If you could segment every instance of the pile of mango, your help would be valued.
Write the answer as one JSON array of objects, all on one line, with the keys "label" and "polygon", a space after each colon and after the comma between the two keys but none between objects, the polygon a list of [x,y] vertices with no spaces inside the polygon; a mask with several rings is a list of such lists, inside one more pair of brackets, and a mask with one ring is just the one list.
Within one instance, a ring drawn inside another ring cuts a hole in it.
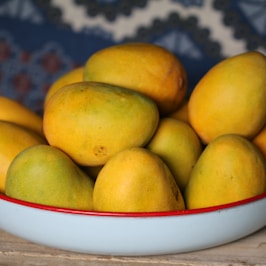
[{"label": "pile of mango", "polygon": [[168,50],[157,45],[145,43],[125,43],[100,50],[91,55],[83,66],[66,73],[52,84],[45,98],[43,116],[40,117],[26,107],[8,98],[0,96],[0,191],[11,197],[26,201],[58,207],[86,210],[116,212],[155,212],[202,208],[240,201],[266,192],[266,56],[258,51],[245,52],[228,58],[215,65],[199,80],[190,96],[186,98],[188,83],[186,70],[178,58]]}]

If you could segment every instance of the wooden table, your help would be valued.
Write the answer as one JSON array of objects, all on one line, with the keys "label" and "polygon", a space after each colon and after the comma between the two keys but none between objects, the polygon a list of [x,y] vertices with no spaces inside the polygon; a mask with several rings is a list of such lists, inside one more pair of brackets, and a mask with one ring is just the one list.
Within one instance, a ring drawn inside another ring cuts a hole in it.
[{"label": "wooden table", "polygon": [[247,265],[258,266],[266,265],[266,227],[253,234],[236,242],[205,250],[187,253],[159,256],[133,257],[122,257],[83,254],[59,250],[32,243],[11,235],[5,232],[0,230],[0,266],[13,266],[17,265],[21,266],[50,265],[54,266],[58,265],[62,266],[75,265],[79,266],[90,265],[157,265],[204,266],[220,266],[224,265],[229,266]]}]

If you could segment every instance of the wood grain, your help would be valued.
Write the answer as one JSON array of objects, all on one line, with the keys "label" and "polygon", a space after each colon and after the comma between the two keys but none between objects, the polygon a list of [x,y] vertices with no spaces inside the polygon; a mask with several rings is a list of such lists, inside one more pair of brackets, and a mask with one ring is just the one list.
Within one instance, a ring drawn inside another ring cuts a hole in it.
[{"label": "wood grain", "polygon": [[3,266],[28,266],[32,265],[37,266],[50,265],[55,266],[60,265],[64,266],[77,265],[77,266],[92,265],[154,265],[207,266],[216,266],[220,265],[233,266],[245,265],[258,266],[266,266],[266,226],[264,228],[253,234],[247,237],[232,243],[217,247],[200,251],[178,254],[159,256],[145,256],[141,257],[107,256],[84,254],[77,253],[60,250],[47,247],[26,241],[0,230],[0,265]]}]

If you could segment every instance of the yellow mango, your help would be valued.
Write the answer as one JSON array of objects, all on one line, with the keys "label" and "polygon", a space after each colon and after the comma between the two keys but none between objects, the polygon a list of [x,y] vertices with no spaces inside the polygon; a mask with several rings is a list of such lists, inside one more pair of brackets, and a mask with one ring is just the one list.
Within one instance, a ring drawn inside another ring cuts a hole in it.
[{"label": "yellow mango", "polygon": [[190,177],[190,174],[201,153],[203,148],[200,139],[190,125],[183,121],[177,120],[173,118],[162,118],[160,122],[157,130],[150,142],[148,143],[147,148],[161,157],[167,165],[175,178],[179,188],[183,191]]},{"label": "yellow mango", "polygon": [[239,135],[233,134],[225,134],[210,142],[202,153],[197,162],[192,170],[191,175],[184,194],[187,208],[192,209],[220,205],[234,202],[252,197],[266,192],[266,164],[265,159],[256,147],[251,141]]},{"label": "yellow mango", "polygon": [[23,126],[31,129],[37,132],[41,135],[43,135],[42,126],[42,117],[37,114],[31,110],[27,107],[12,99],[4,96],[0,96],[0,120],[8,121],[16,123]]},{"label": "yellow mango", "polygon": [[262,153],[266,159],[266,126],[264,126],[262,130],[252,139],[252,141],[258,148]]},{"label": "yellow mango", "polygon": [[208,143],[220,135],[233,133],[241,135],[250,139],[254,137],[262,128],[266,122],[266,106],[265,102],[266,96],[266,57],[261,53],[254,51],[239,54],[226,59],[217,64],[208,71],[202,78],[195,87],[189,99],[188,106],[189,122],[201,138],[204,143]]},{"label": "yellow mango", "polygon": [[46,140],[37,133],[36,132],[17,124],[8,121],[4,121],[0,120],[0,166],[1,164],[0,171],[0,191],[5,193],[5,184],[7,171],[12,161],[16,156],[19,153],[27,147],[39,144],[45,144]]},{"label": "yellow mango", "polygon": [[66,85],[77,82],[83,81],[83,77],[84,67],[82,66],[71,70],[58,78],[50,87],[45,97],[44,104],[44,109],[45,107],[47,102],[53,94],[57,92],[58,90]]},{"label": "yellow mango", "polygon": [[110,158],[100,171],[96,180],[93,193],[93,201],[94,209],[98,211],[123,212],[144,212],[161,211],[182,210],[185,208],[182,194],[171,173],[165,163],[158,156],[144,148],[134,147],[122,151]]},{"label": "yellow mango", "polygon": [[105,48],[96,52],[89,57],[84,68],[84,80],[102,82],[124,87],[140,92],[154,100],[157,104],[162,116],[175,111],[184,99],[187,89],[187,74],[185,68],[177,57],[168,50],[157,45],[146,43],[125,43]]},{"label": "yellow mango", "polygon": [[45,135],[50,145],[57,147],[64,151],[77,163],[84,166],[96,166],[103,165],[111,156],[123,149],[136,146],[144,146],[150,140],[157,128],[159,120],[159,112],[155,103],[149,98],[137,92],[120,87],[114,86],[108,84],[93,82],[81,82],[68,85],[61,89],[51,97],[46,106],[43,119],[43,126]]},{"label": "yellow mango", "polygon": [[188,101],[186,100],[184,100],[180,107],[174,112],[168,115],[168,117],[174,118],[178,120],[185,121],[183,122],[189,123],[188,110]]},{"label": "yellow mango", "polygon": [[19,153],[12,162],[7,172],[6,187],[6,194],[11,197],[22,200],[35,203],[58,207],[69,208],[84,210],[93,210],[92,199],[92,195],[94,183],[92,179],[87,175],[63,152],[49,145],[37,145],[28,148]]}]

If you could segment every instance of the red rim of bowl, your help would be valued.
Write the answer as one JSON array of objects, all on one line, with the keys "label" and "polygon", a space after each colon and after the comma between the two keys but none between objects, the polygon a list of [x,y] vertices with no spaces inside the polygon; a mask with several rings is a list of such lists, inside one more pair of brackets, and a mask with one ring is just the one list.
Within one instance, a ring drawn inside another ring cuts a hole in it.
[{"label": "red rim of bowl", "polygon": [[240,206],[251,203],[264,199],[266,199],[266,191],[265,193],[249,198],[242,200],[234,202],[221,205],[202,208],[194,209],[189,209],[177,211],[150,212],[105,212],[85,210],[81,210],[66,208],[56,207],[40,204],[25,201],[9,197],[4,194],[0,193],[0,200],[2,200],[27,207],[33,208],[46,211],[61,212],[59,213],[73,214],[93,216],[99,216],[122,217],[137,217],[141,218],[149,217],[172,216],[178,216],[194,214],[199,214],[217,211],[220,211],[226,209],[235,207]]}]

